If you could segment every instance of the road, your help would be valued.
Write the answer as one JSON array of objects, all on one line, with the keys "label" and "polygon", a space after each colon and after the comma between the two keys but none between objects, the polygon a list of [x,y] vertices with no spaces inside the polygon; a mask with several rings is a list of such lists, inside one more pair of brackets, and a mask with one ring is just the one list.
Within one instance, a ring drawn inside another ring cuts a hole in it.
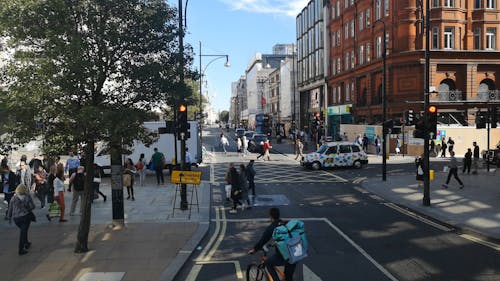
[{"label": "road", "polygon": [[[272,161],[256,161],[257,207],[234,214],[228,214],[229,205],[224,196],[224,175],[229,162],[247,162],[256,156],[240,157],[235,153],[234,141],[227,155],[217,149],[219,129],[210,129],[205,134],[204,145],[214,151],[210,166],[205,168],[213,185],[212,208],[210,232],[200,244],[200,250],[195,253],[180,273],[177,280],[206,281],[245,280],[245,266],[260,259],[260,254],[251,256],[245,254],[254,245],[269,222],[267,214],[270,206],[278,206],[284,218],[299,218],[305,221],[309,245],[309,257],[297,267],[293,280],[406,280],[410,281],[427,280],[500,280],[500,252],[496,250],[463,238],[446,227],[425,218],[408,216],[393,204],[363,190],[359,185],[360,179],[380,176],[380,165],[372,165],[360,170],[342,169],[338,170],[312,171],[303,169],[298,162],[279,154],[272,154]],[[388,165],[388,173],[402,173],[414,171],[413,163]]]}]

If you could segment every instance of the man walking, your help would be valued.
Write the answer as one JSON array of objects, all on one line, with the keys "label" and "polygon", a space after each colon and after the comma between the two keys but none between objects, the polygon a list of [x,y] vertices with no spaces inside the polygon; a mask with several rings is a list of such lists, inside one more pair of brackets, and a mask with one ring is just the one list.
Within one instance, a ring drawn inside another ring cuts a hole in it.
[{"label": "man walking", "polygon": [[[80,165],[80,161],[76,155],[75,156],[74,152],[70,152],[69,155],[70,156],[68,160],[66,161],[65,172],[67,172],[69,177],[71,178],[73,174],[77,172],[77,170]],[[70,191],[71,192],[73,184],[71,181],[69,184],[68,191]]]},{"label": "man walking", "polygon": [[446,184],[442,184],[444,188],[448,188],[448,185],[450,181],[452,175],[453,175],[460,185],[460,189],[463,189],[464,186],[463,183],[458,176],[458,162],[456,158],[455,157],[455,152],[451,150],[450,155],[451,158],[449,164],[449,171],[447,179]]},{"label": "man walking", "polygon": [[163,154],[164,153],[158,152],[158,148],[154,148],[154,153],[151,158],[151,162],[154,166],[154,168],[156,175],[157,180],[157,184],[160,185],[160,180],[162,185],[163,183],[164,185],[164,177],[163,172],[164,160],[165,158]]},{"label": "man walking", "polygon": [[446,141],[444,136],[441,141],[441,157],[444,158],[446,157],[446,152],[447,146]]},{"label": "man walking", "polygon": [[85,179],[84,168],[83,166],[79,166],[76,173],[72,174],[72,175],[69,181],[73,184],[73,194],[71,208],[70,212],[70,216],[73,216],[75,213],[76,207],[78,203],[79,199],[83,199],[84,189]]},{"label": "man walking", "polygon": [[296,142],[296,156],[295,160],[300,159],[302,159],[303,155],[303,149],[304,145],[303,144],[300,140],[301,139],[297,139]]},{"label": "man walking", "polygon": [[248,183],[248,188],[250,192],[251,190],[252,195],[249,197],[253,198],[251,200],[251,204],[253,205],[255,201],[255,195],[256,197],[255,188],[255,181],[254,183],[256,172],[254,166],[254,160],[250,160],[247,166],[246,167],[246,172]]},{"label": "man walking", "polygon": [[467,173],[470,174],[471,167],[472,161],[472,152],[470,148],[468,148],[468,150],[465,155],[464,160],[463,172],[464,174],[467,169]]},{"label": "man walking", "polygon": [[448,147],[448,151],[451,153],[453,150],[454,152],[453,148],[454,150],[454,144],[455,144],[451,137],[449,137],[449,139],[447,143]]},{"label": "man walking", "polygon": [[479,158],[480,153],[480,149],[476,142],[473,142],[473,148],[474,146],[473,153],[473,163],[474,169],[473,174],[478,174]]},{"label": "man walking", "polygon": [[230,145],[229,144],[228,139],[223,135],[225,134],[221,134],[220,139],[220,145],[221,145],[223,149],[225,154],[227,154],[226,146]]}]

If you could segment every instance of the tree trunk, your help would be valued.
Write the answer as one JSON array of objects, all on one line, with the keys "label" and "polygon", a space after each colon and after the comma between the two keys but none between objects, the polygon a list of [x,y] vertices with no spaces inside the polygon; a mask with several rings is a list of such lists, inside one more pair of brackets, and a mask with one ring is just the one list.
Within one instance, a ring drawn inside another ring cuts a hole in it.
[{"label": "tree trunk", "polygon": [[94,192],[93,188],[94,168],[94,141],[88,141],[84,150],[86,158],[85,169],[85,184],[84,193],[81,204],[82,208],[81,207],[82,212],[79,226],[78,230],[77,239],[74,252],[77,253],[83,253],[88,251],[88,237],[90,229],[91,215],[91,204]]}]

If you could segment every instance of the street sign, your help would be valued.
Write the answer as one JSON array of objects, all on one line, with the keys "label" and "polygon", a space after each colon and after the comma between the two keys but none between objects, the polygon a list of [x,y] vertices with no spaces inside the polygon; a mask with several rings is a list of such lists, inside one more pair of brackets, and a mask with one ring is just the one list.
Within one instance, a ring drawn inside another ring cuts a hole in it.
[{"label": "street sign", "polygon": [[172,172],[171,179],[171,183],[180,184],[188,184],[199,185],[201,182],[201,171],[183,171],[173,170]]}]

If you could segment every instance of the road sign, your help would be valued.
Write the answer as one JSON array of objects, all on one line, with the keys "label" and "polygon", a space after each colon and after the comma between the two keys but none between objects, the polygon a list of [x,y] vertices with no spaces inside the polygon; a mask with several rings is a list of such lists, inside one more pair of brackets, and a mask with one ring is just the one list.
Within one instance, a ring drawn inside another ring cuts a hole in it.
[{"label": "road sign", "polygon": [[176,170],[172,171],[171,179],[171,183],[182,184],[188,184],[199,185],[201,182],[201,171],[181,171]]}]

